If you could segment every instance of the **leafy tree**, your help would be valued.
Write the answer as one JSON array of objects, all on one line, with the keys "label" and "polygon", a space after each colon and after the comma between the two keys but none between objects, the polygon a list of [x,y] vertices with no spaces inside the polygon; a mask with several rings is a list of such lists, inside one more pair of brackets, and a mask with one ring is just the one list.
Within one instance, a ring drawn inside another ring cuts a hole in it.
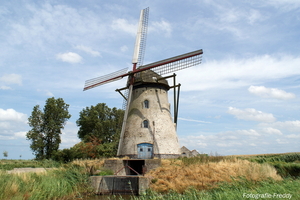
[{"label": "leafy tree", "polygon": [[[92,157],[96,156],[97,157],[102,156],[108,157],[116,155],[123,119],[124,111],[120,109],[115,108],[110,108],[104,103],[100,103],[95,106],[87,107],[80,112],[80,116],[76,123],[79,127],[78,136],[82,141],[82,142],[86,143],[85,150],[90,149],[94,154],[95,148],[98,155],[93,155]],[[98,146],[94,144],[99,143]]]},{"label": "leafy tree", "polygon": [[70,149],[66,148],[68,149],[65,149],[59,150],[54,153],[52,157],[53,160],[66,163],[73,161],[75,159],[74,154],[74,152]]},{"label": "leafy tree", "polygon": [[91,158],[93,159],[101,157],[97,150],[98,146],[100,146],[102,141],[95,137],[91,137],[91,141],[89,142],[80,142],[75,145],[71,148],[74,153],[74,158],[85,158],[83,159]]},{"label": "leafy tree", "polygon": [[28,120],[29,122],[29,126],[33,128],[26,134],[27,139],[32,141],[30,146],[36,157],[36,159],[47,159],[51,158],[53,154],[57,151],[61,142],[60,133],[61,135],[61,129],[63,129],[66,122],[71,116],[68,111],[69,105],[65,103],[63,99],[61,98],[56,99],[53,97],[47,99],[43,111],[41,111],[39,105],[34,106],[32,113]]},{"label": "leafy tree", "polygon": [[3,156],[7,158],[8,157],[8,153],[9,152],[5,151],[3,152]]}]

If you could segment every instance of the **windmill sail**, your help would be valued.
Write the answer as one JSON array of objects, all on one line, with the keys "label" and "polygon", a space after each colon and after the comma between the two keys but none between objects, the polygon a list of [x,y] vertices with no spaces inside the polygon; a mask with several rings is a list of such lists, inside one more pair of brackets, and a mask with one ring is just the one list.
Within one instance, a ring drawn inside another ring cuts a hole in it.
[{"label": "windmill sail", "polygon": [[133,57],[132,62],[133,64],[137,64],[138,66],[142,65],[144,54],[145,47],[146,43],[146,39],[147,33],[148,22],[149,8],[148,8],[141,10],[141,11],[139,23],[136,39]]},{"label": "windmill sail", "polygon": [[127,104],[128,100],[127,102],[129,94],[129,89],[126,89],[124,93],[125,98],[123,100],[122,109],[125,110],[127,106]]},{"label": "windmill sail", "polygon": [[160,75],[162,75],[174,72],[183,69],[191,67],[196,65],[201,64],[203,51],[202,50],[199,50],[173,57],[168,59],[163,60],[153,63],[142,66],[137,70],[137,72],[142,71],[149,69],[150,69]]},{"label": "windmill sail", "polygon": [[84,91],[101,85],[115,81],[116,81],[121,79],[128,74],[125,73],[128,71],[128,68],[124,68],[124,69],[119,70],[115,72],[102,76],[96,78],[90,79],[85,82]]}]

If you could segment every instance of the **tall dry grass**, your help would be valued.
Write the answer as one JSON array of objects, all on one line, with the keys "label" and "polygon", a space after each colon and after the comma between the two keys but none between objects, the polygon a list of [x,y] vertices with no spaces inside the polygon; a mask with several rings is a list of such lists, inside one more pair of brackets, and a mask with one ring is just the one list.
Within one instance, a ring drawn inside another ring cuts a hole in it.
[{"label": "tall dry grass", "polygon": [[25,199],[39,200],[44,199],[74,199],[81,196],[81,193],[87,193],[91,191],[89,187],[88,180],[88,175],[82,173],[82,168],[75,166],[65,166],[67,167],[49,170],[45,173],[32,173],[10,174],[6,173],[4,170],[0,170],[0,199]]},{"label": "tall dry grass", "polygon": [[83,160],[79,159],[77,160],[75,160],[70,163],[73,165],[79,165],[77,166],[83,167],[83,168],[85,172],[86,173],[92,175],[98,170],[102,168],[104,164],[105,159],[90,159],[92,160],[87,159]]},{"label": "tall dry grass", "polygon": [[146,176],[152,179],[151,189],[158,192],[167,192],[171,190],[182,193],[189,188],[194,188],[198,190],[209,189],[215,187],[217,183],[224,182],[230,182],[236,178],[243,177],[249,180],[259,181],[264,180],[271,178],[275,180],[279,180],[283,179],[277,174],[276,169],[271,166],[267,164],[252,163],[246,160],[242,160],[234,158],[229,159],[224,159],[218,162],[195,162],[188,164],[183,160],[177,159],[171,160],[173,159],[167,160],[169,159],[162,160],[162,166],[153,170],[146,174]]},{"label": "tall dry grass", "polygon": [[72,165],[77,165],[84,168],[85,173],[92,175],[100,173],[98,172],[101,171],[106,171],[109,169],[103,169],[105,160],[118,160],[131,159],[128,157],[124,157],[120,158],[116,157],[111,157],[113,158],[99,159],[78,159],[71,162]]}]

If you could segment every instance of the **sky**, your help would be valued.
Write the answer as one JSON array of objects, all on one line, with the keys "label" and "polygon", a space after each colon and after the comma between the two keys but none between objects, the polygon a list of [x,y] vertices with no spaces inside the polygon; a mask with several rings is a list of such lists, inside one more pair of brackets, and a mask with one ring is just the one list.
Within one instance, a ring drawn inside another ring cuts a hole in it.
[{"label": "sky", "polygon": [[[177,72],[177,81],[182,84],[181,88],[177,132],[180,144],[191,150],[195,149],[200,153],[230,155],[300,152],[300,37],[300,0],[254,0],[250,1],[230,0],[175,0],[143,0],[109,0],[17,0],[17,1],[0,1],[0,159],[5,158],[3,152],[8,151],[8,159],[34,159],[30,146],[30,141],[26,140],[26,133],[31,129],[28,124],[28,118],[36,104],[43,108],[48,97],[63,98],[68,105],[71,116],[62,132],[60,149],[69,148],[80,141],[77,136],[78,129],[76,122],[82,109],[98,103],[105,103],[110,107],[122,108],[122,96],[114,90],[126,85],[126,78],[83,92],[85,80],[104,75],[128,67],[130,70],[140,10],[149,7],[149,19],[147,41],[143,64],[150,63],[203,48],[202,64]],[[169,92],[171,102],[172,91]]]}]

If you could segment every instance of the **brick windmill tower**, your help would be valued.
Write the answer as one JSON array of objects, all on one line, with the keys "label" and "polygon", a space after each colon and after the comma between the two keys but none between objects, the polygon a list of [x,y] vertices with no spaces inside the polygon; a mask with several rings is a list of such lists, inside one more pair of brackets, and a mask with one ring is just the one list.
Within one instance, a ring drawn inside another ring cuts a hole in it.
[{"label": "brick windmill tower", "polygon": [[[125,77],[128,77],[127,85],[123,88],[116,90],[125,98],[125,111],[117,155],[121,157],[128,156],[131,158],[146,159],[150,159],[154,157],[163,158],[177,158],[180,154],[180,149],[176,131],[180,85],[175,83],[175,74],[164,77],[162,75],[170,74],[176,71],[200,64],[203,52],[202,50],[195,51],[142,66],[142,62],[144,53],[147,29],[149,9],[147,8],[141,11],[135,46],[132,63],[133,63],[132,71],[127,72],[127,68],[115,72],[107,75],[85,81],[84,91],[113,81],[119,80]],[[168,92],[171,88],[174,89],[174,117],[171,116],[171,109],[168,97]],[[167,79],[173,78],[173,85],[169,85]],[[124,89],[124,93],[120,92]]]}]

